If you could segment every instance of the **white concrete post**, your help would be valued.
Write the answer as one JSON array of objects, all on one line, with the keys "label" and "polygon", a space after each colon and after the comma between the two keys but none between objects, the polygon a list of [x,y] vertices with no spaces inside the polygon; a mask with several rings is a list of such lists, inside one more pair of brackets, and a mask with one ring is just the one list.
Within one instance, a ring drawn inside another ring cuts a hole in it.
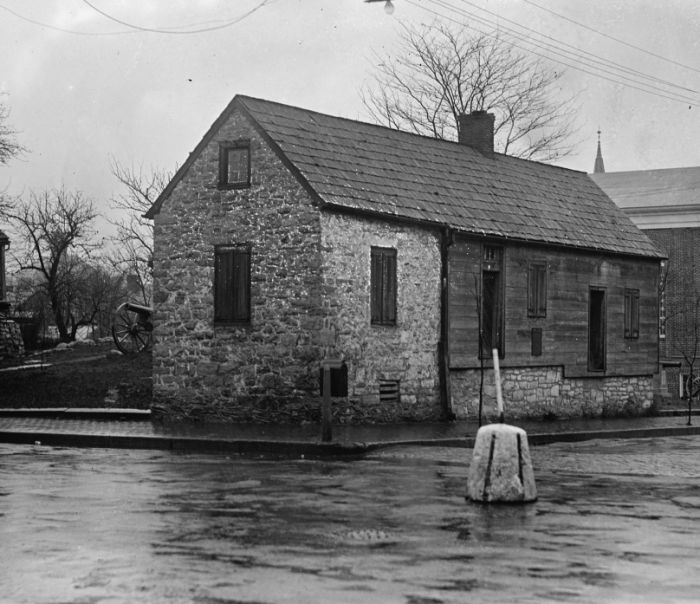
[{"label": "white concrete post", "polygon": [[523,503],[534,501],[538,498],[526,432],[520,428],[504,424],[504,405],[501,388],[498,349],[493,349],[494,374],[500,423],[483,426],[478,430],[467,481],[467,496],[470,500],[487,503],[498,502]]}]

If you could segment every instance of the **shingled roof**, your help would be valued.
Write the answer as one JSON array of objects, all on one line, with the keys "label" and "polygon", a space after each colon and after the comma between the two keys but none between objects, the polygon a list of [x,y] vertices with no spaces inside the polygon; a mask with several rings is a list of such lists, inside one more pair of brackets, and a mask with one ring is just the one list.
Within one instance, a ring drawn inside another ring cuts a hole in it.
[{"label": "shingled roof", "polygon": [[327,115],[295,107],[239,95],[229,105],[213,125],[147,213],[148,218],[154,216],[201,151],[232,112],[239,109],[246,113],[261,135],[276,149],[302,182],[324,206],[449,227],[468,234],[651,257],[662,256],[654,245],[585,173],[497,154],[488,157],[466,145],[412,134],[362,122]]},{"label": "shingled roof", "polygon": [[663,208],[669,211],[676,209],[690,209],[697,210],[700,205],[700,167],[686,167],[635,171],[613,172],[591,174],[591,178],[610,196],[619,207],[632,210],[642,210],[652,208]]}]

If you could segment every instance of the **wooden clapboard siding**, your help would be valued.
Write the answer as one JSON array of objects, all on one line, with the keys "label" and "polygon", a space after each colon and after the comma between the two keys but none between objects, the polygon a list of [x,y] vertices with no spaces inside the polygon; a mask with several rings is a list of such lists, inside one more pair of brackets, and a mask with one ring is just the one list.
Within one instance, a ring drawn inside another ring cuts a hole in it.
[{"label": "wooden clapboard siding", "polygon": [[[566,376],[635,375],[656,373],[658,357],[658,260],[600,254],[530,245],[505,244],[503,269],[504,295],[505,354],[502,363],[504,367],[516,367],[552,365],[563,366]],[[480,285],[474,285],[474,277],[481,274],[481,244],[478,240],[457,238],[449,253],[449,340],[450,362],[452,369],[478,367],[478,323],[477,298]],[[591,287],[605,289],[606,369],[604,374],[588,371],[589,293]],[[546,317],[528,317],[528,267],[532,262],[547,263],[547,288]],[[639,338],[624,338],[624,289],[639,289]],[[532,356],[531,336],[533,327],[542,329],[542,355]]]}]

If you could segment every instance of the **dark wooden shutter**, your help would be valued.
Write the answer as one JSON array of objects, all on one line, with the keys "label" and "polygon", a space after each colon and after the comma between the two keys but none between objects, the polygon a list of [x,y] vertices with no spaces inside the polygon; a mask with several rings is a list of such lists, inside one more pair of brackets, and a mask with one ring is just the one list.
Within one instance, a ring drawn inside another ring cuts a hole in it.
[{"label": "dark wooden shutter", "polygon": [[537,302],[536,311],[538,315],[543,317],[546,316],[546,301],[547,297],[546,284],[546,265],[539,265],[537,273],[537,280],[536,284],[537,294]]},{"label": "dark wooden shutter", "polygon": [[639,335],[639,290],[625,290],[624,297],[624,336],[628,338],[637,338]]},{"label": "dark wooden shutter", "polygon": [[215,253],[214,295],[215,301],[214,320],[219,323],[250,322],[250,250],[244,247],[230,246],[217,246]]},{"label": "dark wooden shutter", "polygon": [[232,298],[233,289],[232,274],[232,256],[230,248],[217,248],[215,251],[215,276],[214,274],[215,318],[215,322],[226,322],[231,321],[232,315],[230,301]]},{"label": "dark wooden shutter", "polygon": [[236,321],[246,322],[250,320],[250,250],[240,248],[233,251],[233,272],[232,276],[233,286],[233,320]]},{"label": "dark wooden shutter", "polygon": [[395,324],[396,320],[396,254],[395,250],[386,250],[383,256],[383,303],[382,314],[384,323]]},{"label": "dark wooden shutter", "polygon": [[371,253],[371,323],[381,323],[382,311],[382,259],[381,250],[372,248]]},{"label": "dark wooden shutter", "polygon": [[396,324],[396,316],[397,281],[396,264],[396,250],[387,248],[371,248],[371,282],[370,286],[371,304],[371,322],[375,324]]},{"label": "dark wooden shutter", "polygon": [[542,328],[531,328],[531,356],[542,356]]},{"label": "dark wooden shutter", "polygon": [[547,296],[546,289],[546,264],[536,264],[534,263],[529,265],[528,278],[528,316],[542,317],[546,316],[546,300]]}]

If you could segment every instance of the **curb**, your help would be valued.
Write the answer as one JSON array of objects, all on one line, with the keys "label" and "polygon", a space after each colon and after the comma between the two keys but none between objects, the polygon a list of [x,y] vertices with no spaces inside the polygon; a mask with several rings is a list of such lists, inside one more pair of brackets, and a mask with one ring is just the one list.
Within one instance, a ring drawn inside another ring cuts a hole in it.
[{"label": "curb", "polygon": [[[333,442],[259,439],[247,439],[149,434],[145,435],[107,434],[84,432],[65,432],[9,429],[0,431],[0,442],[4,443],[69,447],[136,449],[176,451],[184,452],[269,454],[290,457],[326,458],[331,457],[356,457],[381,449],[410,446],[429,447],[473,448],[476,435],[459,437],[406,439],[366,442]],[[531,446],[546,445],[558,442],[577,442],[598,439],[621,439],[700,435],[700,425],[693,425],[559,432],[535,432],[528,435],[528,441]],[[151,421],[150,411],[130,409],[82,409],[46,408],[42,409],[0,409],[0,417],[33,417],[63,419],[89,419],[111,421]]]},{"label": "curb", "polygon": [[151,421],[151,410],[111,408],[34,408],[0,409],[0,417],[26,417],[56,419],[76,419],[110,421]]},{"label": "curb", "polygon": [[139,436],[65,433],[26,431],[0,431],[0,442],[4,443],[62,447],[158,450],[205,453],[248,453],[281,455],[286,457],[319,458],[360,456],[372,449],[365,443],[331,443],[292,441],[236,440],[204,438],[160,436]]}]

